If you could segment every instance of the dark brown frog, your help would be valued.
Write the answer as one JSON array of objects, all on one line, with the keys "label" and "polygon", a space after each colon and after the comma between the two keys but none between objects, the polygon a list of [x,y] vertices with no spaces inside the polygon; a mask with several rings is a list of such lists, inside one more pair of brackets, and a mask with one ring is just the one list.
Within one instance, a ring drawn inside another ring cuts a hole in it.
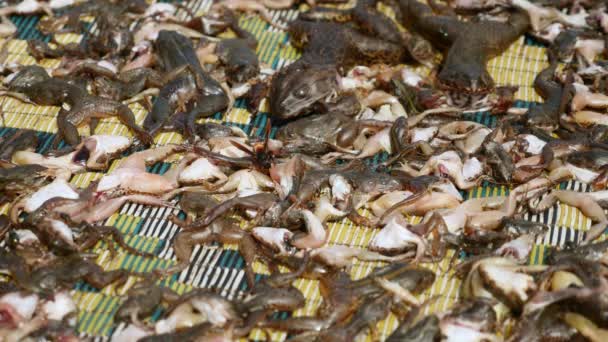
[{"label": "dark brown frog", "polygon": [[463,21],[453,15],[434,15],[430,7],[416,0],[400,0],[399,5],[403,18],[403,25],[409,30],[418,33],[428,40],[439,50],[444,52],[444,59],[437,78],[440,85],[453,93],[454,100],[460,95],[467,97],[471,94],[485,94],[494,88],[494,81],[487,70],[486,65],[489,59],[500,54],[505,50],[529,28],[529,19],[527,14],[521,11],[513,12],[506,23],[495,21]]},{"label": "dark brown frog", "polygon": [[[403,45],[390,40],[395,38],[396,26],[385,16],[371,7],[366,0],[357,5],[360,12],[365,13],[357,16],[359,29],[346,25],[334,22],[299,19],[290,23],[289,32],[292,44],[302,49],[302,57],[294,63],[281,69],[273,79],[270,92],[270,112],[274,119],[280,120],[291,119],[315,110],[314,104],[326,105],[348,100],[353,94],[329,96],[340,92],[337,81],[340,73],[356,65],[380,63],[394,64],[406,60],[408,53]],[[383,31],[391,32],[389,39],[382,35]]]}]

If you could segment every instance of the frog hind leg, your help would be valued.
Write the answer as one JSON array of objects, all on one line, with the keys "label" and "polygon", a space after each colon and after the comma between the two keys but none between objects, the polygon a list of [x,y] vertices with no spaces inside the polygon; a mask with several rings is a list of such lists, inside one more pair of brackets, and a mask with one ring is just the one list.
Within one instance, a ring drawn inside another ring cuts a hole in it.
[{"label": "frog hind leg", "polygon": [[96,288],[101,289],[105,287],[110,284],[115,283],[119,285],[125,282],[128,277],[128,273],[124,270],[120,269],[109,271],[104,271],[101,267],[97,266],[100,268],[94,270],[85,276],[84,280]]},{"label": "frog hind leg", "polygon": [[120,121],[137,135],[140,140],[145,144],[150,144],[154,141],[152,135],[136,124],[135,117],[133,113],[129,107],[121,104],[118,108],[116,113]]},{"label": "frog hind leg", "polygon": [[258,250],[257,245],[253,239],[250,235],[246,234],[239,242],[238,249],[245,262],[245,271],[246,279],[249,289],[253,289],[255,285],[255,273],[253,269],[253,264],[256,259],[258,255]]},{"label": "frog hind leg", "polygon": [[192,139],[195,135],[196,121],[200,118],[208,117],[226,109],[228,107],[229,101],[227,97],[223,94],[219,95],[209,95],[199,98],[194,108],[187,113],[185,134],[188,139]]},{"label": "frog hind leg", "polygon": [[58,143],[62,137],[68,145],[75,146],[79,144],[81,140],[77,127],[68,120],[68,116],[69,112],[63,109],[62,108],[57,118],[58,133],[55,139],[59,139]]},{"label": "frog hind leg", "polygon": [[352,9],[353,15],[353,19],[366,35],[373,37],[382,37],[383,40],[398,44],[403,44],[403,37],[394,21],[386,15],[376,9],[376,3],[379,1],[371,0],[366,1],[358,1],[356,6]]},{"label": "frog hind leg", "polygon": [[214,237],[210,230],[206,228],[206,230],[195,232],[182,231],[177,234],[173,242],[174,251],[177,259],[177,263],[165,271],[167,275],[179,272],[187,268],[190,264],[190,259],[195,246],[207,243],[213,241]]},{"label": "frog hind leg", "polygon": [[160,129],[168,119],[168,113],[172,113],[174,108],[170,105],[168,95],[161,89],[159,96],[157,96],[148,114],[144,120],[143,124],[143,128],[152,134]]}]

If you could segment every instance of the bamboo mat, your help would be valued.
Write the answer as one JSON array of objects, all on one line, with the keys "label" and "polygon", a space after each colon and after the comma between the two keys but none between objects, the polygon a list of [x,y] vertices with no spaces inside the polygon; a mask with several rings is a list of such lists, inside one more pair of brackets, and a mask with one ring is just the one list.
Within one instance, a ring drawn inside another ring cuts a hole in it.
[{"label": "bamboo mat", "polygon": [[[158,268],[166,268],[175,263],[171,241],[179,229],[165,218],[175,213],[183,216],[178,210],[131,204],[126,204],[104,224],[116,226],[123,233],[128,244],[142,250],[156,254],[154,259],[147,259],[121,251],[112,259],[104,243],[99,243],[94,249],[98,254],[97,262],[107,269],[120,268],[133,271],[148,272]],[[215,246],[199,246],[195,248],[190,266],[182,272],[170,278],[161,280],[160,284],[181,293],[197,287],[220,287],[229,298],[243,296],[246,285],[243,268],[244,263],[234,246],[227,245],[222,248]],[[503,54],[490,62],[490,72],[499,85],[519,85],[517,107],[531,107],[540,99],[531,86],[536,74],[546,66],[545,47],[528,37],[522,37]],[[113,317],[125,294],[138,280],[132,276],[123,287],[110,286],[99,291],[84,283],[77,284],[72,292],[78,304],[78,330],[82,335],[100,340],[109,340],[114,333],[124,328],[124,323],[116,324]],[[559,204],[540,215],[528,215],[526,219],[547,224],[550,228],[546,235],[539,237],[530,257],[530,263],[541,263],[548,247],[582,239],[581,231],[588,229],[591,222],[574,208]],[[59,108],[27,105],[10,98],[0,97],[0,105],[5,116],[0,135],[6,134],[17,127],[39,130],[40,143],[39,150],[43,151],[49,147],[57,128],[55,118]],[[241,26],[254,34],[259,43],[257,52],[261,62],[277,69],[297,59],[297,50],[290,46],[287,34],[271,27],[254,15],[240,18]],[[451,255],[440,263],[424,265],[437,273],[437,281],[420,297],[441,296],[427,308],[427,312],[446,310],[457,298],[459,293],[459,282],[448,269]],[[45,38],[35,27],[40,18],[33,16],[12,16],[11,20],[19,27],[19,39],[10,41],[8,61],[27,65],[37,63],[26,51],[26,39]],[[378,231],[357,226],[347,220],[328,225],[329,244],[365,247]],[[237,101],[235,108],[224,116],[218,114],[209,120],[238,126],[253,136],[263,134],[267,116],[266,103],[262,103],[260,114],[253,120],[241,101]],[[293,315],[313,315],[321,300],[317,281],[299,280],[294,284],[308,298],[305,307],[294,312]],[[486,185],[463,193],[464,198],[506,195],[508,188]],[[131,135],[116,119],[103,119],[95,134]],[[359,261],[350,270],[353,278],[362,278],[381,264]],[[103,174],[90,172],[74,176],[70,183],[84,188],[92,181],[100,178]],[[274,21],[284,24],[298,16],[298,9],[271,12]],[[387,337],[399,322],[392,315],[377,325],[382,338]],[[494,127],[496,119],[486,112],[467,114],[466,118]],[[162,133],[156,139],[157,145],[182,142],[180,134]],[[210,7],[212,0],[186,2],[195,13],[202,13]],[[586,185],[568,181],[559,187],[580,191],[589,191]],[[151,166],[151,172],[165,173],[172,165],[171,161]],[[147,112],[135,103],[131,107],[140,125]],[[69,34],[58,37],[60,42],[80,41],[84,36]],[[260,278],[269,273],[262,264],[257,264],[253,267]],[[51,67],[58,65],[59,60],[40,60],[40,66]],[[265,339],[264,333],[255,329],[249,337],[253,340]],[[286,339],[286,333],[271,333],[273,342]],[[369,162],[374,163],[387,156],[378,155]],[[163,312],[160,308],[151,319],[158,319]],[[81,135],[88,135],[88,128],[81,130]],[[278,317],[288,317],[292,313],[281,313]],[[91,21],[90,30],[95,30],[95,22]],[[421,219],[412,216],[412,222]],[[370,339],[360,335],[359,340]]]}]

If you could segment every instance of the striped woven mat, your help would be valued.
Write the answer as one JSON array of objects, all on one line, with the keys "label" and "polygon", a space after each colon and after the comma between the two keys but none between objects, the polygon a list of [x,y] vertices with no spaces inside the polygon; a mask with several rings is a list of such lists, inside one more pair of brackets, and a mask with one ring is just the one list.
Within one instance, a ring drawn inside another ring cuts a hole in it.
[{"label": "striped woven mat", "polygon": [[[126,204],[105,223],[115,226],[123,233],[128,244],[144,251],[154,253],[157,257],[150,259],[119,252],[112,258],[104,243],[99,243],[94,249],[98,254],[97,262],[107,269],[119,268],[140,272],[147,272],[159,268],[166,268],[176,262],[170,243],[179,229],[165,218],[172,214],[182,214],[176,209]],[[220,246],[196,246],[190,266],[182,272],[161,281],[161,285],[182,293],[196,287],[214,287],[223,289],[223,294],[231,298],[242,296],[246,287],[243,267],[244,261],[232,245]],[[525,107],[533,106],[540,99],[532,87],[535,75],[547,65],[544,46],[530,37],[522,37],[503,54],[490,62],[490,72],[499,85],[519,85],[516,106]],[[99,291],[81,282],[71,291],[79,306],[78,330],[82,335],[100,340],[107,340],[125,326],[114,322],[113,317],[126,292],[139,280],[132,276],[123,287],[110,286]],[[579,232],[587,229],[591,222],[576,209],[562,204],[558,204],[541,215],[528,215],[526,219],[547,224],[550,228],[546,235],[539,237],[530,257],[530,263],[541,263],[547,247],[581,239]],[[28,105],[7,97],[0,97],[0,106],[4,115],[0,135],[4,135],[17,128],[38,130],[40,139],[39,152],[49,148],[57,129],[55,117],[60,108]],[[299,57],[297,50],[290,46],[287,34],[270,26],[255,16],[240,17],[241,26],[255,35],[259,43],[257,52],[261,62],[276,70]],[[426,308],[428,313],[447,309],[457,298],[459,293],[459,282],[448,269],[452,255],[448,255],[442,263],[423,265],[435,271],[438,279],[429,290],[421,295],[422,299],[439,295],[439,299]],[[14,62],[25,65],[36,64],[35,60],[26,53],[26,39],[46,39],[36,28],[40,16],[11,16],[11,20],[19,27],[18,39],[0,42],[9,44],[8,63]],[[252,136],[263,134],[267,116],[266,103],[262,103],[260,114],[253,121],[242,102],[238,101],[231,112],[206,119],[230,125],[236,125]],[[378,231],[357,226],[347,220],[329,224],[329,243],[365,247]],[[308,298],[305,307],[292,313],[281,313],[280,317],[291,315],[313,315],[321,300],[317,281],[299,280],[294,284]],[[486,185],[463,193],[465,198],[506,195],[509,191],[506,187]],[[131,135],[115,118],[102,120],[95,134]],[[379,263],[358,262],[350,270],[352,277],[356,279],[367,276]],[[283,24],[295,18],[303,8],[271,12],[273,20]],[[90,172],[74,176],[70,183],[84,188],[92,181],[100,178],[103,174]],[[392,315],[378,324],[381,339],[387,337],[399,322]],[[493,127],[497,119],[486,112],[465,115],[466,119],[476,121]],[[211,0],[186,1],[187,6],[196,14],[201,14],[211,6]],[[156,139],[156,144],[179,143],[183,140],[178,133],[162,133]],[[86,39],[86,35],[65,34],[58,37],[58,41],[65,43]],[[147,114],[144,108],[134,103],[131,107],[140,125]],[[587,185],[574,182],[560,184],[564,188],[587,192]],[[173,166],[170,161],[152,166],[151,172],[163,173]],[[255,340],[266,339],[265,333],[255,329],[248,338]],[[253,266],[259,278],[269,273],[263,264]],[[60,60],[47,59],[38,63],[45,67],[56,67]],[[286,339],[286,333],[270,332],[273,342]],[[157,319],[163,313],[160,308],[151,319]],[[369,162],[374,163],[386,156],[378,155]],[[90,30],[95,30],[95,21],[90,18]],[[80,131],[81,135],[88,135],[88,128]],[[421,219],[412,216],[412,223]],[[362,341],[370,338],[360,335]]]}]

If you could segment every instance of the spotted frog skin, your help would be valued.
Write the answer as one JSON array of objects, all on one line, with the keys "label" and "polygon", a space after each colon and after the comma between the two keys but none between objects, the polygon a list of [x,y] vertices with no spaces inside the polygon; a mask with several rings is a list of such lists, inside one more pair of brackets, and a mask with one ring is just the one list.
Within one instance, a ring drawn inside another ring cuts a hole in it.
[{"label": "spotted frog skin", "polygon": [[163,129],[164,125],[168,123],[170,117],[175,114],[179,107],[186,113],[186,134],[189,138],[194,136],[195,122],[198,118],[207,117],[228,108],[228,97],[219,82],[213,78],[201,67],[190,39],[175,31],[161,30],[155,43],[155,50],[167,75],[168,80],[160,90],[159,96],[155,100],[152,110],[144,120],[144,128],[153,135]]},{"label": "spotted frog skin", "polygon": [[70,110],[61,110],[57,116],[58,133],[56,143],[62,138],[70,145],[75,146],[79,144],[81,140],[77,128],[84,124],[88,124],[92,132],[101,118],[115,116],[145,143],[151,143],[151,136],[136,124],[133,112],[125,105],[116,101],[95,96],[90,94],[83,88],[63,80],[50,77],[44,69],[38,66],[29,66],[22,69],[9,84],[9,90],[16,92],[23,93],[32,101],[39,105],[49,105],[60,106],[64,103],[70,104]]},{"label": "spotted frog skin", "polygon": [[294,63],[281,69],[273,79],[270,92],[270,109],[273,119],[282,120],[290,119],[312,111],[314,104],[327,102],[329,97],[338,91],[338,78],[340,73],[356,65],[361,65],[379,63],[396,64],[405,60],[408,55],[407,49],[401,44],[394,41],[398,39],[393,33],[388,39],[376,39],[385,31],[398,32],[397,26],[369,5],[369,0],[357,6],[358,22],[356,27],[330,21],[320,21],[311,13],[312,20],[298,19],[290,23],[289,32],[292,44],[302,50],[302,57]]},{"label": "spotted frog skin", "polygon": [[399,0],[399,8],[403,18],[403,24],[408,30],[418,33],[433,44],[435,48],[444,52],[444,60],[437,78],[441,87],[457,92],[480,93],[486,93],[494,88],[494,81],[488,72],[486,65],[488,60],[498,55],[504,51],[528,29],[530,23],[527,14],[518,11],[512,13],[507,22],[488,21],[466,22],[452,15],[435,15],[429,6],[415,0]]}]

